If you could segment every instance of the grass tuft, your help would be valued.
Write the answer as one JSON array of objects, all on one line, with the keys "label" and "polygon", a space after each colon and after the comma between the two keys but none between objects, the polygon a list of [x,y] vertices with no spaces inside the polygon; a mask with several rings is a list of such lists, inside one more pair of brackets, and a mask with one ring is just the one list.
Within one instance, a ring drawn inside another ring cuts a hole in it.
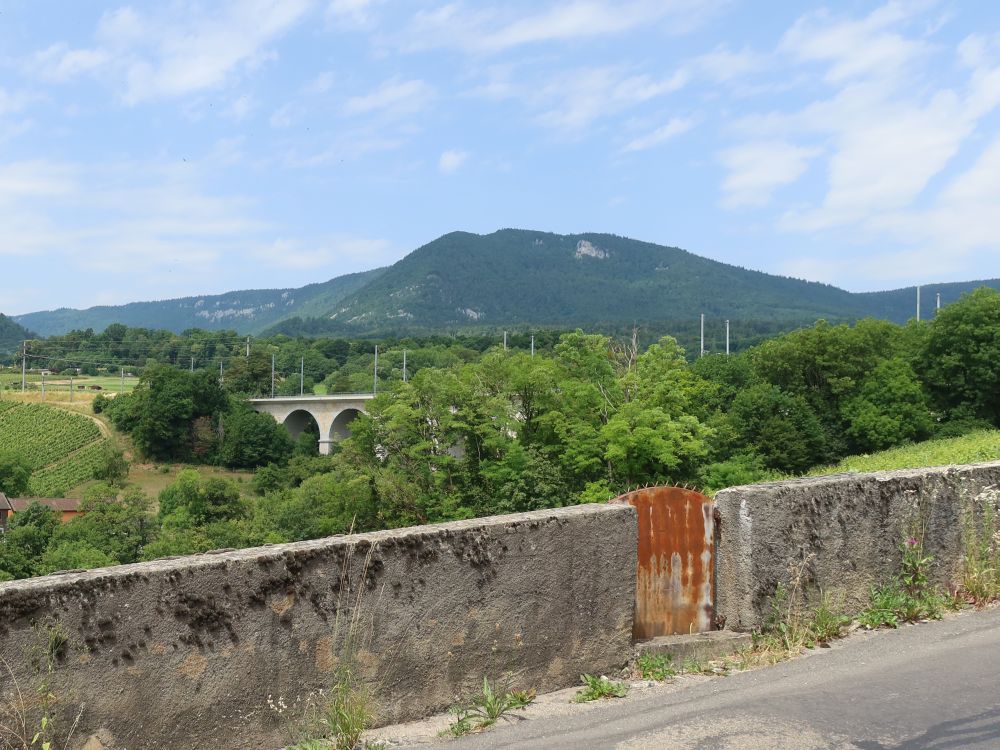
[{"label": "grass tuft", "polygon": [[572,702],[580,703],[602,699],[619,698],[625,697],[628,692],[628,686],[621,682],[611,680],[605,676],[598,677],[586,674],[580,676],[584,687],[578,690]]}]

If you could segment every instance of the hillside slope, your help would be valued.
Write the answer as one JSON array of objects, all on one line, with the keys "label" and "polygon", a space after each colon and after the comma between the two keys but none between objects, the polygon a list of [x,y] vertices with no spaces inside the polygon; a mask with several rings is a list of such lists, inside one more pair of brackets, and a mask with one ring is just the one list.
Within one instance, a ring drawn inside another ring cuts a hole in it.
[{"label": "hillside slope", "polygon": [[322,315],[340,300],[378,276],[382,269],[375,270],[341,276],[325,282],[308,285],[297,289],[270,289],[235,291],[223,294],[134,303],[118,306],[101,306],[80,310],[67,308],[29,313],[16,318],[17,322],[34,330],[43,336],[62,334],[74,329],[92,328],[100,332],[113,323],[122,323],[128,326],[170,330],[179,333],[192,327],[210,330],[235,329],[242,333],[257,333],[278,321],[294,315],[313,316]]},{"label": "hillside slope", "polygon": [[0,314],[0,358],[17,351],[24,340],[35,338],[35,334],[11,318],[1,313]]},{"label": "hillside slope", "polygon": [[0,401],[0,452],[22,455],[28,460],[32,471],[28,493],[33,496],[61,496],[70,489],[93,478],[95,470],[103,459],[108,441],[94,422],[85,416],[52,406],[40,404]]},{"label": "hillside slope", "polygon": [[[847,321],[871,315],[903,323],[915,314],[915,288],[872,293],[851,293],[830,285],[773,275],[721,263],[683,250],[606,234],[560,235],[534,231],[507,229],[484,235],[453,231],[419,248],[388,268],[339,278],[295,290],[263,290],[78,311],[67,310],[19,316],[18,321],[45,335],[81,327],[102,328],[112,322],[179,331],[189,327],[230,328],[246,333],[366,335],[400,333],[428,333],[465,328],[495,329],[501,326],[612,327],[671,323],[672,329],[703,314],[712,319],[740,321],[743,331],[760,322],[781,330],[822,319]],[[984,284],[1000,289],[1000,279],[926,286],[921,315],[931,317],[937,292],[947,304],[962,293]]]},{"label": "hillside slope", "polygon": [[[915,314],[915,288],[873,293],[852,293],[829,285],[767,274],[718,262],[678,249],[606,234],[563,235],[508,229],[484,236],[455,232],[427,244],[396,263],[378,278],[342,300],[329,316],[334,329],[359,332],[403,330],[409,327],[431,328],[530,324],[572,326],[697,319],[700,312],[714,318],[796,323],[811,322],[818,318],[853,319],[871,315],[903,323]],[[923,316],[931,317],[937,290],[946,303],[983,283],[1000,289],[1000,280],[927,286],[923,299]]]},{"label": "hillside slope", "polygon": [[343,299],[329,317],[347,330],[381,329],[412,324],[423,326],[490,325],[527,323],[565,326],[696,317],[700,313],[737,318],[804,319],[820,316],[845,317],[863,312],[849,293],[831,286],[769,275],[719,263],[685,251],[605,234],[560,235],[518,230],[503,230],[483,236],[459,232],[448,234],[420,248],[392,266],[376,280]]}]

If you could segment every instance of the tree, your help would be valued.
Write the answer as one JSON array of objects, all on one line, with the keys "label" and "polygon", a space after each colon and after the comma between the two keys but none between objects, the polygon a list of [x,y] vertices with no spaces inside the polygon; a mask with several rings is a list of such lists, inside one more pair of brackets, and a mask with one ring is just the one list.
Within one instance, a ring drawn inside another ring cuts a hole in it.
[{"label": "tree", "polygon": [[922,372],[935,403],[953,417],[975,417],[987,420],[1000,427],[1000,292],[990,288],[982,287],[962,297],[959,301],[943,308],[931,323],[925,346],[920,359]]},{"label": "tree", "polygon": [[910,365],[900,358],[880,362],[863,381],[857,395],[846,402],[843,408],[844,415],[848,423],[847,432],[853,441],[857,450],[863,452],[880,450],[911,441],[925,439],[930,435],[934,424],[928,405],[928,400]]},{"label": "tree", "polygon": [[27,493],[31,472],[31,465],[24,456],[12,453],[0,453],[0,492],[10,497],[19,497]]},{"label": "tree", "polygon": [[823,426],[804,397],[787,393],[770,384],[759,384],[741,392],[735,399],[727,417],[737,438],[737,452],[752,452],[759,456],[766,468],[780,471],[800,473],[828,458]]},{"label": "tree", "polygon": [[292,453],[294,445],[286,429],[268,414],[258,413],[242,403],[234,401],[230,409],[223,417],[223,436],[218,452],[219,461],[226,466],[234,468],[253,468],[272,463],[285,462]]},{"label": "tree", "polygon": [[191,423],[195,413],[191,379],[188,373],[166,365],[159,365],[146,370],[131,397],[135,416],[135,423],[130,434],[142,453],[154,459],[170,460],[187,454]]},{"label": "tree", "polygon": [[267,502],[258,503],[254,523],[256,531],[267,541],[291,541],[318,538],[331,535],[370,530],[378,527],[375,502],[370,477],[340,470],[335,472],[316,476],[306,480],[296,489],[269,496]]},{"label": "tree", "polygon": [[239,491],[233,482],[217,477],[203,477],[194,469],[188,469],[179,473],[176,480],[161,492],[159,498],[159,513],[161,520],[173,515],[180,514],[186,521],[185,525],[198,526],[215,521],[239,518],[245,515],[246,509],[241,499]]},{"label": "tree", "polygon": [[112,566],[117,562],[108,555],[84,540],[63,541],[47,549],[42,556],[38,565],[38,573],[42,575],[62,570],[88,569]]},{"label": "tree", "polygon": [[52,535],[52,548],[65,545],[67,549],[66,555],[72,554],[91,555],[90,550],[97,550],[115,563],[129,563],[139,560],[142,548],[147,542],[152,531],[152,521],[149,498],[138,488],[129,488],[120,499],[116,496],[117,489],[107,484],[98,484],[88,488],[80,505],[81,514],[58,527]]}]

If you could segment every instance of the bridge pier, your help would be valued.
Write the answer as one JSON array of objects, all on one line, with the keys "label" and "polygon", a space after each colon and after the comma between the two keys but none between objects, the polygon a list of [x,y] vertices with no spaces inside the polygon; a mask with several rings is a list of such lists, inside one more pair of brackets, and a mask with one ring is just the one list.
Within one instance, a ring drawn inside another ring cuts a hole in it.
[{"label": "bridge pier", "polygon": [[330,455],[333,443],[350,435],[350,424],[359,414],[364,413],[367,402],[374,398],[374,394],[368,393],[358,394],[311,395],[250,399],[250,406],[258,412],[269,414],[287,428],[293,439],[297,439],[308,426],[311,418],[316,424],[319,430],[319,452],[323,455]]}]

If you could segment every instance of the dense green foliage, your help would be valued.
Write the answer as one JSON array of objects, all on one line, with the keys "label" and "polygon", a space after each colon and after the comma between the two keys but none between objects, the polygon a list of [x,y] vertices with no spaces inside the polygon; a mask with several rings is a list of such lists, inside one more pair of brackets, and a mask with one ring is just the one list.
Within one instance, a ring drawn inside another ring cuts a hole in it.
[{"label": "dense green foliage", "polygon": [[[426,349],[427,361],[406,381],[389,379],[331,456],[316,456],[313,438],[294,448],[279,426],[249,411],[207,371],[192,373],[163,365],[148,367],[134,393],[98,403],[149,454],[261,466],[245,494],[237,484],[187,471],[161,494],[155,517],[142,493],[99,486],[88,494],[87,515],[52,530],[41,510],[28,514],[4,537],[0,577],[29,575],[72,564],[77,567],[265,543],[605,500],[640,483],[695,483],[706,490],[803,471],[882,446],[899,446],[929,435],[940,438],[1000,423],[992,401],[1000,385],[989,353],[996,336],[1000,293],[985,289],[962,299],[933,320],[901,326],[869,319],[852,326],[817,323],[727,358],[717,354],[689,363],[673,338],[665,337],[651,345],[578,331],[564,334],[536,353],[493,347],[480,354],[443,344]],[[996,429],[947,442],[938,438],[901,449],[925,463],[996,458]],[[312,345],[317,357],[350,361],[352,346],[326,340]],[[242,374],[229,382],[252,383],[257,369],[251,355]],[[944,378],[956,378],[962,389],[943,388]]]},{"label": "dense green foliage", "polygon": [[10,358],[9,356],[20,349],[23,341],[37,337],[36,335],[14,320],[1,313],[0,314],[0,362]]},{"label": "dense green foliage", "polygon": [[[30,476],[26,486],[19,484],[12,490],[3,490],[10,496],[61,496],[71,488],[89,480],[107,468],[112,448],[95,423],[85,416],[52,406],[0,400],[0,455],[16,456],[29,470]],[[0,490],[4,486],[0,476]]]},{"label": "dense green foliage", "polygon": [[215,374],[206,370],[190,372],[163,365],[152,365],[146,369],[132,393],[119,395],[112,399],[95,400],[95,410],[104,412],[116,427],[129,435],[140,455],[155,460],[177,460],[220,464],[231,467],[250,468],[287,459],[293,447],[287,432],[270,417],[253,412],[243,401],[227,395]]},{"label": "dense green foliage", "polygon": [[9,450],[0,454],[0,492],[10,497],[18,497],[26,494],[31,474],[31,466],[28,460],[21,454]]}]

